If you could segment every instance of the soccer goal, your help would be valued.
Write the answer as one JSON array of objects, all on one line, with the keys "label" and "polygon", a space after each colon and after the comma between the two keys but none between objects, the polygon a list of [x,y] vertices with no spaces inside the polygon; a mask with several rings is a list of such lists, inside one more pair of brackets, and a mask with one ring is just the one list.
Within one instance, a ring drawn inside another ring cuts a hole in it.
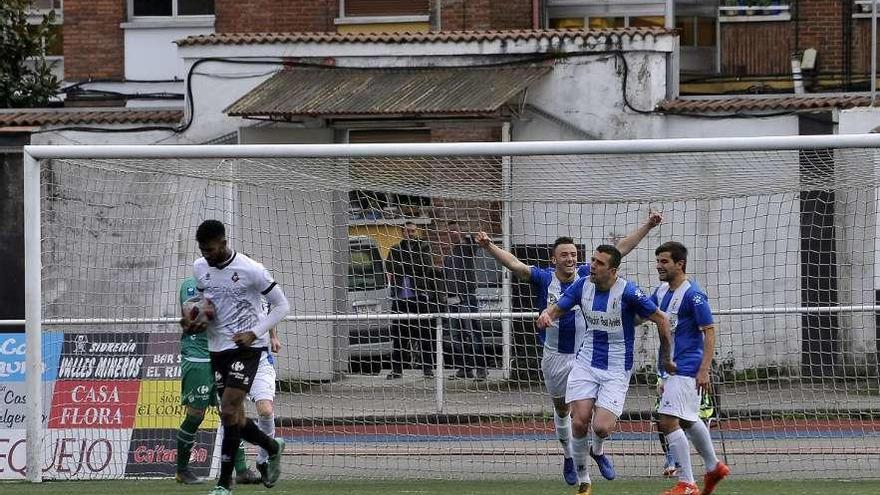
[{"label": "soccer goal", "polygon": [[[880,421],[878,358],[880,298],[878,163],[879,135],[563,142],[324,145],[154,146],[25,146],[26,320],[1,323],[25,326],[25,333],[3,335],[3,354],[26,355],[26,370],[1,383],[9,426],[2,477],[31,479],[95,479],[173,475],[177,461],[176,432],[181,422],[179,288],[199,254],[194,231],[205,218],[223,221],[231,248],[263,263],[285,291],[293,310],[277,330],[275,432],[288,440],[283,476],[301,478],[438,478],[561,479],[562,451],[554,431],[553,409],[541,375],[541,343],[534,328],[535,308],[530,285],[516,279],[473,241],[479,231],[528,265],[548,267],[555,238],[570,235],[584,263],[598,244],[615,244],[645,223],[651,210],[664,217],[623,260],[619,273],[649,291],[658,285],[653,250],[664,241],[679,240],[690,249],[686,272],[706,290],[717,324],[713,398],[705,414],[719,455],[741,477],[878,477]],[[619,428],[605,447],[622,477],[659,477],[665,463],[653,420],[658,340],[653,325],[636,326],[631,384]],[[211,475],[218,415],[209,410],[197,436],[189,464],[201,476]]]}]

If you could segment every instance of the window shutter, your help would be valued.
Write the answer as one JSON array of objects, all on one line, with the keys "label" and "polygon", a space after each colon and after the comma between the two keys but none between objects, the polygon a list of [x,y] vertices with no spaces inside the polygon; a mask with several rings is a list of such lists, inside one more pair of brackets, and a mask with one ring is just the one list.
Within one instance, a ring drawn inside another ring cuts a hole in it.
[{"label": "window shutter", "polygon": [[371,16],[393,16],[416,15],[428,15],[430,9],[429,0],[345,0],[344,8],[346,17]]}]

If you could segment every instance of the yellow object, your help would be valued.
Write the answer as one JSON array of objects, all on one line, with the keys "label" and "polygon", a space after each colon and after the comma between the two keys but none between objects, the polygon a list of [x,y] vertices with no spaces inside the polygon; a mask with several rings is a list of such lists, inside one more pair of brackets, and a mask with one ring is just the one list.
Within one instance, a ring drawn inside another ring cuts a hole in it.
[{"label": "yellow object", "polygon": [[550,19],[550,27],[553,29],[580,29],[584,28],[584,18],[556,18],[554,19]]},{"label": "yellow object", "polygon": [[[135,410],[136,417],[134,429],[152,428],[175,429],[179,427],[185,417],[185,408],[181,403],[180,380],[166,380],[158,381],[146,380],[141,382],[137,406]],[[201,429],[216,429],[219,424],[219,416],[216,408],[210,407],[206,412],[204,420],[200,426]]]},{"label": "yellow object", "polygon": [[411,23],[386,23],[364,24],[343,24],[337,25],[337,33],[409,33],[428,32],[430,28],[429,22],[413,22]]}]

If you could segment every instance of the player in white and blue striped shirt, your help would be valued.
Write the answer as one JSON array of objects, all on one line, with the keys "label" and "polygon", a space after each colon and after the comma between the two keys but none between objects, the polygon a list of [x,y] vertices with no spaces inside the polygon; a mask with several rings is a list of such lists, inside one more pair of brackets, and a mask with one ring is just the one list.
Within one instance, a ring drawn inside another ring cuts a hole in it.
[{"label": "player in white and blue striped shirt", "polygon": [[[539,337],[543,345],[542,368],[545,385],[551,397],[555,412],[554,426],[564,454],[563,475],[566,482],[571,485],[577,485],[577,475],[571,451],[571,433],[570,410],[565,401],[566,386],[575,353],[579,347],[585,331],[584,321],[577,307],[561,317],[549,327],[539,330]],[[535,307],[539,311],[558,301],[567,288],[578,279],[589,276],[589,265],[578,263],[578,251],[573,239],[565,236],[557,238],[551,248],[549,268],[526,265],[512,254],[493,244],[486,232],[479,232],[475,239],[478,245],[512,272],[520,281],[527,281],[531,284]],[[629,253],[647,234],[654,227],[663,221],[659,213],[651,212],[646,222],[619,242],[618,246],[624,256]]]},{"label": "player in white and blue striped shirt", "polygon": [[[614,480],[616,474],[609,458],[603,454],[602,444],[615,428],[618,416],[622,413],[633,365],[635,326],[638,318],[650,319],[658,325],[661,342],[661,350],[667,358],[664,364],[669,371],[675,371],[669,353],[671,338],[668,321],[665,316],[642,290],[635,284],[617,276],[622,256],[618,249],[608,244],[597,247],[591,258],[589,277],[577,279],[565,292],[557,303],[551,305],[541,313],[535,324],[540,328],[547,328],[558,318],[580,305],[587,330],[568,377],[566,397],[572,412],[572,454],[576,465],[579,484],[578,494],[587,495],[591,494],[591,482],[586,463],[587,452],[596,461],[603,477]],[[591,433],[592,447],[590,447],[587,433]]]},{"label": "player in white and blue striped shirt", "polygon": [[704,481],[703,494],[710,495],[717,484],[730,473],[729,468],[717,459],[708,429],[700,418],[701,393],[711,387],[710,375],[712,358],[715,350],[715,326],[707,295],[696,282],[686,276],[687,250],[681,243],[670,241],[660,245],[655,251],[656,266],[661,283],[654,292],[652,299],[667,316],[674,331],[674,344],[673,355],[677,370],[675,374],[663,375],[662,394],[658,411],[660,416],[659,429],[665,435],[669,450],[680,465],[677,485],[663,494],[684,495],[701,493],[695,484],[690,457],[689,438],[703,458],[706,470]]}]

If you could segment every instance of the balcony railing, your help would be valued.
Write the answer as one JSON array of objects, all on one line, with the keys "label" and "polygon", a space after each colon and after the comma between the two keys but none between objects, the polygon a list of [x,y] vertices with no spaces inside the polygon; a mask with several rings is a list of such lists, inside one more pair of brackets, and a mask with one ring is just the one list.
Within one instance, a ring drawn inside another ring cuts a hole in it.
[{"label": "balcony railing", "polygon": [[778,21],[786,21],[791,20],[790,5],[772,4],[771,5],[749,6],[745,5],[719,6],[718,11],[719,22],[755,22]]}]

